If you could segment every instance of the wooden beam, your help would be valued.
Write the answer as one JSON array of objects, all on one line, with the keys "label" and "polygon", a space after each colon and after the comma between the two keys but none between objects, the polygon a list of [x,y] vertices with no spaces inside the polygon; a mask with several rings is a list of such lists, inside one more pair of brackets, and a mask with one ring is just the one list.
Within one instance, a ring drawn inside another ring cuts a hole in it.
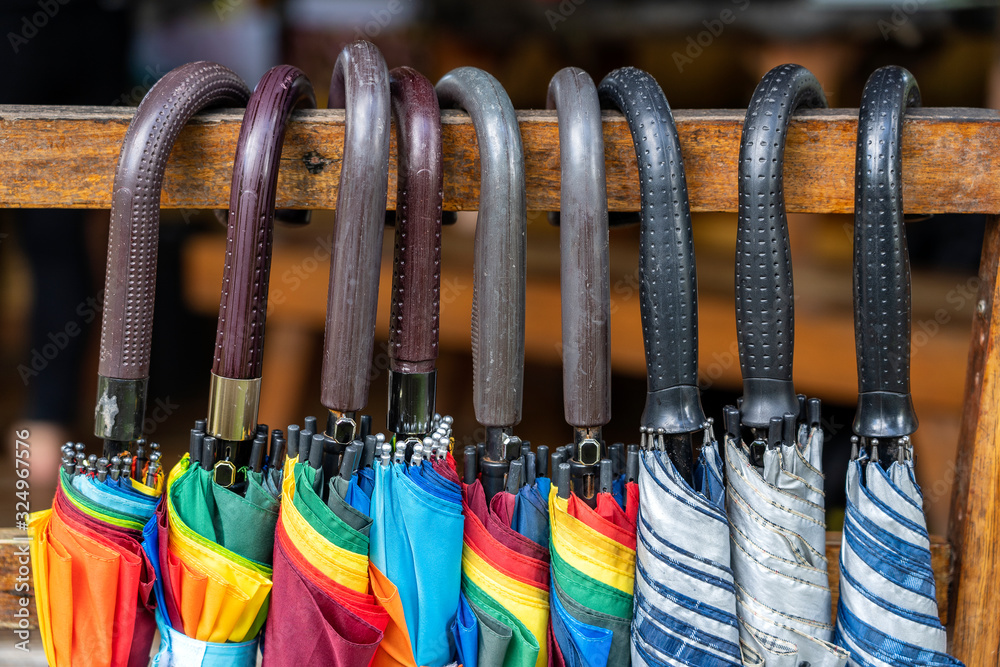
[{"label": "wooden beam", "polygon": [[[0,208],[109,208],[115,163],[133,110],[117,107],[48,107],[0,106]],[[908,213],[1000,213],[1000,113],[989,109],[931,108],[908,111],[903,140],[904,201]],[[804,112],[791,123],[786,152],[785,189],[789,212],[852,213],[857,109],[837,109]],[[166,172],[162,205],[166,208],[226,208],[232,164],[242,114],[241,110],[221,110],[197,116],[181,134]],[[338,110],[297,111],[287,133],[278,187],[279,208],[335,209],[343,141],[344,113]],[[744,110],[678,110],[675,114],[684,154],[689,191],[694,212],[737,210],[736,167]],[[557,210],[559,205],[559,150],[555,111],[519,111],[530,210]],[[446,210],[476,210],[478,200],[479,165],[475,133],[466,114],[448,110],[442,114]],[[639,210],[636,163],[628,129],[620,113],[605,112],[605,142],[609,206],[613,210]],[[388,208],[395,208],[395,137],[393,132]]]},{"label": "wooden beam", "polygon": [[951,646],[955,656],[969,665],[993,665],[1000,664],[1000,570],[1000,411],[997,407],[1000,400],[1000,283],[997,278],[1000,259],[1000,218],[992,217],[988,220],[980,268],[980,289],[969,355],[963,421],[959,442],[950,527],[950,541],[956,551],[954,582],[950,598],[950,616],[954,621]]},{"label": "wooden beam", "polygon": [[[19,606],[19,599],[23,594],[15,592],[13,582],[17,576],[18,560],[18,551],[25,535],[22,531],[0,528],[0,628],[11,628],[17,625],[13,615]],[[941,621],[946,623],[948,610],[944,600],[951,578],[951,549],[942,537],[932,536],[931,541],[932,564],[937,585]],[[828,557],[831,588],[833,593],[834,617],[836,613],[837,596],[839,589],[839,569],[838,564],[841,541],[841,533],[832,532],[827,534],[826,552]],[[30,605],[30,628],[37,628],[37,621],[33,599]],[[971,664],[987,664],[985,663],[967,663]],[[29,597],[34,593],[27,593]]]}]

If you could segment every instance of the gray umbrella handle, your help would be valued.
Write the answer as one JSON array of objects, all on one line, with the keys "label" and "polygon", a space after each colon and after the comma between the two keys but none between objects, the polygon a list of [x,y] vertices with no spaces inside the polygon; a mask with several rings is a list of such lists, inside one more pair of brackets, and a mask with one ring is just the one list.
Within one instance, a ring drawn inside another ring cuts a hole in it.
[{"label": "gray umbrella handle", "polygon": [[702,428],[706,422],[698,387],[697,283],[690,213],[682,154],[674,120],[664,93],[653,77],[644,71],[629,67],[616,70],[605,77],[599,88],[602,102],[624,112],[634,142],[639,173],[641,214],[640,227],[640,304],[647,369],[647,397],[641,423],[643,432],[671,434],[691,433]]},{"label": "gray umbrella handle", "polygon": [[388,70],[380,51],[369,42],[357,41],[345,47],[338,57],[331,80],[329,107],[346,109],[345,142],[335,217],[326,320],[321,399],[324,406],[334,412],[351,412],[362,409],[367,403],[373,352],[383,231],[385,220],[390,132],[390,96]]},{"label": "gray umbrella handle", "polygon": [[446,74],[436,86],[441,107],[460,107],[470,114],[476,133],[480,157],[481,177],[478,218],[475,242],[472,341],[475,413],[480,424],[489,427],[511,427],[520,421],[522,404],[525,324],[526,236],[527,218],[523,152],[517,119],[509,97],[494,77],[475,67],[460,67]]},{"label": "gray umbrella handle", "polygon": [[558,72],[549,83],[547,107],[557,109],[559,132],[561,180],[561,208],[560,251],[564,414],[568,424],[578,428],[600,427],[608,423],[611,416],[610,369],[610,299],[608,223],[602,119],[597,89],[589,75],[581,69],[568,67]]},{"label": "gray umbrella handle", "polygon": [[246,85],[234,72],[218,64],[201,61],[187,64],[172,70],[156,83],[143,99],[127,130],[118,161],[113,188],[99,362],[99,375],[94,435],[105,439],[128,441],[141,437],[150,354],[157,258],[161,187],[169,154],[182,128],[194,114],[206,108],[244,105],[251,94]]},{"label": "gray umbrella handle", "polygon": [[249,101],[242,123],[236,149],[231,187],[225,260],[209,402],[208,434],[225,440],[240,441],[252,437],[256,429],[267,305],[277,179],[285,131],[292,112],[295,108],[315,108],[316,104],[312,86],[305,74],[295,67],[283,65],[272,68],[262,77]]},{"label": "gray umbrella handle", "polygon": [[854,423],[854,432],[863,437],[889,438],[909,435],[917,429],[917,421],[910,393],[910,350],[911,314],[910,272],[903,217],[901,140],[903,116],[906,108],[920,106],[920,93],[913,74],[900,67],[891,66],[878,69],[866,83],[861,103],[857,138],[853,277],[855,330],[859,385],[859,404]]},{"label": "gray umbrella handle", "polygon": [[443,164],[439,105],[433,84],[420,73],[410,67],[398,67],[389,72],[392,109],[396,119],[397,147],[397,207],[389,336],[390,369],[387,425],[393,433],[421,434],[430,431],[435,407],[435,363],[438,353],[440,296],[441,233],[443,189]]},{"label": "gray umbrella handle", "polygon": [[765,75],[755,90],[747,112],[742,132],[739,168],[739,219],[736,254],[736,311],[738,344],[744,387],[741,416],[744,426],[758,428],[767,427],[771,417],[780,417],[789,412],[798,413],[799,407],[792,383],[794,312],[791,258],[783,186],[783,158],[789,122],[796,109],[826,107],[826,101],[820,84],[808,70],[798,65],[786,64],[774,68]]}]

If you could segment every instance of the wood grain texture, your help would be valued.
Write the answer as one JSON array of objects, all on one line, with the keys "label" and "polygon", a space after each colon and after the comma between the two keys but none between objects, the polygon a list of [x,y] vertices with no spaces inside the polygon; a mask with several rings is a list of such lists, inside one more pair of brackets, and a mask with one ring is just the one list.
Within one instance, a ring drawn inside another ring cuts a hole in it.
[{"label": "wood grain texture", "polygon": [[962,428],[960,433],[949,540],[956,550],[955,578],[950,600],[950,616],[955,619],[952,635],[952,652],[968,665],[996,665],[1000,659],[1000,590],[997,583],[1000,578],[1000,411],[996,408],[1000,397],[1000,285],[997,281],[1000,258],[1000,218],[992,217],[988,221],[980,269],[980,293],[970,349]]},{"label": "wood grain texture", "polygon": [[[23,598],[28,598],[30,602],[27,606],[28,614],[27,619],[31,628],[37,628],[37,619],[33,594],[33,584],[30,573],[26,577],[22,569],[26,564],[26,554],[29,543],[26,532],[12,528],[0,528],[0,629],[7,631],[17,627],[21,617],[16,615],[20,610],[26,608],[21,603]],[[14,637],[11,633],[7,638]],[[27,590],[23,587],[27,583]]]},{"label": "wood grain texture", "polygon": [[[20,545],[25,543],[24,539],[25,533],[15,529],[0,529],[0,628],[10,628],[16,625],[14,614],[19,606],[19,598],[25,596],[32,597],[32,592],[23,593],[14,590],[19,567],[18,556]],[[937,585],[939,609],[942,622],[947,622],[948,612],[946,601],[948,586],[951,580],[951,548],[941,536],[931,536],[932,564]],[[827,537],[826,551],[829,564],[830,582],[833,595],[834,615],[836,607],[839,585],[839,572],[838,563],[841,540],[841,534],[830,532]],[[29,606],[30,612],[29,622],[32,628],[38,627],[33,600]],[[966,664],[987,664],[970,662]]]},{"label": "wood grain texture", "polygon": [[[0,105],[0,207],[53,208],[109,208],[114,167],[133,110],[116,107],[33,107]],[[964,108],[931,108],[908,111],[903,130],[903,194],[907,214],[948,213],[1000,213],[1000,127],[1000,111]],[[787,140],[784,176],[788,212],[851,213],[854,206],[854,169],[858,109],[804,111],[792,121]],[[161,205],[165,208],[226,208],[232,167],[242,110],[224,110],[196,116],[182,132],[168,162]],[[278,182],[277,207],[335,209],[344,137],[344,112],[340,110],[297,111],[288,129]],[[680,110],[674,112],[684,156],[692,211],[737,211],[737,157],[745,110]],[[525,161],[528,210],[556,211],[560,205],[558,132],[555,111],[518,111]],[[474,210],[478,207],[479,159],[475,135],[467,113],[443,110],[444,210]],[[620,113],[604,112],[608,204],[611,211],[640,209],[635,157],[628,129]],[[395,209],[395,131],[391,147],[388,207]]]}]

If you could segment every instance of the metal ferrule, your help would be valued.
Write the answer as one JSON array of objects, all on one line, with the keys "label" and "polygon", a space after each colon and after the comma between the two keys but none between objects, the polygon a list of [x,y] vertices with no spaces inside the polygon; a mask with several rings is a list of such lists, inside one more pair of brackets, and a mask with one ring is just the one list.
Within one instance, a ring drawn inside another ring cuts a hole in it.
[{"label": "metal ferrule", "polygon": [[130,441],[140,438],[142,434],[147,390],[147,379],[123,379],[111,378],[99,375],[98,380],[94,435],[107,440]]},{"label": "metal ferrule", "polygon": [[236,379],[219,376],[212,373],[211,378],[207,426],[209,434],[219,439],[231,441],[243,441],[253,436],[256,430],[260,393],[260,378]]},{"label": "metal ferrule", "polygon": [[357,432],[357,428],[356,413],[352,411],[343,412],[331,409],[329,412],[325,434],[329,438],[338,443],[345,444],[349,443],[353,441]]},{"label": "metal ferrule", "polygon": [[388,412],[387,423],[388,430],[398,434],[415,435],[431,432],[435,407],[436,385],[436,370],[424,373],[402,373],[389,370]]}]

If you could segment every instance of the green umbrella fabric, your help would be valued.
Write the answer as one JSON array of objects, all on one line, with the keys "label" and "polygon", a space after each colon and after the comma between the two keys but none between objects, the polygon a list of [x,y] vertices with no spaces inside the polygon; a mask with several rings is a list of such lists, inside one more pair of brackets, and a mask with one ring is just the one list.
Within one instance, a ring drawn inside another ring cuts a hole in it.
[{"label": "green umbrella fabric", "polygon": [[202,468],[199,464],[195,464],[168,489],[175,510],[184,523],[200,535],[253,562],[269,566],[273,563],[274,532],[278,516],[278,501],[262,490],[254,495],[255,502],[213,482],[213,472]]}]

